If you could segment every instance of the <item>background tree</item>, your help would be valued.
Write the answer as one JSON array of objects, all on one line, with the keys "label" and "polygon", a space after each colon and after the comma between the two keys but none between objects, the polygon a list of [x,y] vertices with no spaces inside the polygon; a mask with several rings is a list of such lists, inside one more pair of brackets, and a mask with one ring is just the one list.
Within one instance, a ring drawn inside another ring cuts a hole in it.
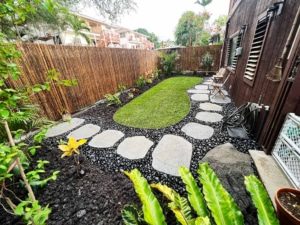
[{"label": "background tree", "polygon": [[68,23],[70,27],[73,31],[75,35],[74,40],[74,44],[79,36],[80,36],[84,38],[89,45],[91,41],[89,37],[84,31],[90,31],[90,29],[85,22],[81,19],[74,15],[70,15],[68,18]]},{"label": "background tree", "polygon": [[205,7],[213,1],[211,0],[198,0],[194,3],[201,5],[204,9],[205,11]]},{"label": "background tree", "polygon": [[137,32],[143,34],[147,36],[147,39],[153,43],[154,43],[155,48],[159,48],[160,46],[159,42],[159,38],[157,37],[155,33],[151,32],[150,33],[147,29],[143,28],[139,28],[135,30]]},{"label": "background tree", "polygon": [[225,29],[227,20],[227,16],[225,15],[220,15],[213,23],[213,30],[214,34],[219,34],[220,36],[220,42],[222,43],[224,41]]},{"label": "background tree", "polygon": [[208,12],[204,12],[199,14],[197,14],[191,11],[187,11],[180,18],[176,28],[175,34],[176,44],[186,46],[205,45],[209,43],[210,36],[208,31],[205,25],[208,20],[209,20],[210,16]]}]

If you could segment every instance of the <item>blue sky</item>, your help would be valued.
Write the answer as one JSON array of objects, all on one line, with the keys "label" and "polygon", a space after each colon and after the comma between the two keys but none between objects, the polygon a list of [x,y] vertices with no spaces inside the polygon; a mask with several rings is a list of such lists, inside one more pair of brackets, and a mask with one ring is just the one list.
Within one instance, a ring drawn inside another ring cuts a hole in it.
[{"label": "blue sky", "polygon": [[[128,15],[122,16],[117,24],[125,27],[131,29],[135,29],[140,27],[145,28],[150,31],[155,33],[162,40],[170,39],[174,41],[174,32],[178,21],[181,15],[186,11],[190,10],[195,12],[199,12],[204,9],[199,5],[194,3],[196,0],[136,0],[137,6],[138,6],[136,12],[132,12]],[[229,0],[213,0],[211,4],[205,8],[212,14],[211,19],[212,21],[220,15],[227,15],[229,7]],[[91,9],[82,11],[82,13],[87,15],[96,17],[100,19],[95,12]]]}]

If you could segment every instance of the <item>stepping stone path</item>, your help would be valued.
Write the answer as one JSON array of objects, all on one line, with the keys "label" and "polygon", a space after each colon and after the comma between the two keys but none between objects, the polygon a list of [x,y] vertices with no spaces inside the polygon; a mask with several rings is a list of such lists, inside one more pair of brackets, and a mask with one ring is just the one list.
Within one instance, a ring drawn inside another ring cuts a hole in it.
[{"label": "stepping stone path", "polygon": [[124,137],[124,133],[120,132],[122,131],[114,130],[106,130],[101,133],[94,136],[92,140],[88,143],[89,146],[97,148],[109,148],[114,146],[116,142],[117,142],[122,138]]},{"label": "stepping stone path", "polygon": [[200,103],[199,108],[206,111],[220,111],[221,113],[222,109],[222,106],[216,105],[218,104],[208,103]]},{"label": "stepping stone path", "polygon": [[202,90],[207,90],[208,88],[208,86],[206,85],[197,85],[196,84],[195,89]]},{"label": "stepping stone path", "polygon": [[210,112],[200,112],[196,114],[196,119],[200,120],[201,121],[213,123],[221,121],[223,117],[221,114]]},{"label": "stepping stone path", "polygon": [[144,158],[150,148],[153,144],[153,142],[148,139],[144,136],[133,136],[135,137],[130,137],[126,138],[123,142],[121,142],[117,149],[117,153],[122,156],[129,159],[139,159]]},{"label": "stepping stone path", "polygon": [[87,124],[71,132],[67,137],[73,137],[77,140],[85,138],[89,138],[93,136],[99,132],[100,131],[100,127],[96,125],[91,124]]},{"label": "stepping stone path", "polygon": [[187,135],[195,139],[201,140],[208,139],[213,135],[214,131],[215,130],[211,127],[206,125],[204,125],[197,123],[193,123],[193,122],[185,125],[181,130]]},{"label": "stepping stone path", "polygon": [[223,96],[217,95],[216,95],[212,97],[211,95],[210,100],[210,101],[214,103],[222,104],[226,104],[231,102],[231,99],[228,97],[223,98]]},{"label": "stepping stone path", "polygon": [[70,131],[84,123],[85,120],[84,119],[76,118],[72,118],[70,121],[64,122],[56,125],[49,129],[46,134],[46,137],[53,137],[61,135],[69,131]]},{"label": "stepping stone path", "polygon": [[211,92],[208,90],[204,90],[192,89],[187,91],[189,92],[187,93],[198,94],[208,94]]},{"label": "stepping stone path", "polygon": [[208,101],[209,99],[208,94],[193,94],[191,97],[192,100],[197,101]]},{"label": "stepping stone path", "polygon": [[178,169],[182,166],[188,167],[189,169],[192,155],[192,144],[186,140],[182,137],[168,134],[169,135],[164,135],[154,150],[152,154],[153,159],[152,164],[153,168],[159,171],[175,176],[179,176]]}]

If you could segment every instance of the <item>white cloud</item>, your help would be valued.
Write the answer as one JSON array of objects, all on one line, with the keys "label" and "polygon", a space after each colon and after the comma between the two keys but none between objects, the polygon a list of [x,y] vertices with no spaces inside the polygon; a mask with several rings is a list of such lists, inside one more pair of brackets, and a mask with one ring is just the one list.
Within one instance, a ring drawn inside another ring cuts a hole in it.
[{"label": "white cloud", "polygon": [[[128,15],[123,16],[118,24],[129,29],[144,28],[158,35],[161,40],[174,39],[174,32],[178,21],[182,14],[186,11],[190,10],[195,12],[199,12],[204,9],[199,5],[194,3],[196,0],[136,0],[138,7],[136,12],[132,12]],[[220,15],[227,15],[229,7],[229,0],[213,0],[206,8],[212,15],[211,19],[213,20]],[[83,14],[92,15],[96,16],[96,13],[91,10],[86,10],[82,11]]]}]

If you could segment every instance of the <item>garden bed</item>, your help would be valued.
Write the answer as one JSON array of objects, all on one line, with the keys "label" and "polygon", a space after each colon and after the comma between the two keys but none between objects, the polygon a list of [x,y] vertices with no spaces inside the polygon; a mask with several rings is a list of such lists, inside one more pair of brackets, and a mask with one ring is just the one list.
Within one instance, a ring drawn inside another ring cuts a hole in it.
[{"label": "garden bed", "polygon": [[[206,140],[196,140],[184,134],[181,130],[182,126],[191,121],[198,122],[195,118],[196,113],[200,111],[198,102],[191,102],[191,109],[188,115],[177,124],[161,129],[142,129],[126,127],[114,122],[113,116],[119,107],[111,106],[107,106],[106,103],[101,103],[93,107],[78,115],[77,117],[85,119],[85,123],[91,123],[96,124],[101,127],[101,130],[112,129],[116,129],[126,134],[126,136],[133,136],[142,135],[152,140],[154,144],[145,157],[139,160],[130,160],[122,157],[116,153],[115,148],[97,149],[85,145],[82,149],[82,157],[81,174],[78,175],[72,159],[60,159],[61,152],[56,148],[60,139],[65,139],[64,135],[53,138],[45,139],[42,150],[38,152],[36,157],[50,161],[49,170],[60,170],[61,172],[57,181],[49,183],[44,189],[38,190],[37,197],[43,204],[48,204],[53,209],[48,224],[59,225],[78,224],[83,225],[87,224],[96,225],[107,224],[111,225],[118,224],[122,224],[120,211],[126,203],[139,203],[130,181],[119,171],[138,168],[149,182],[161,182],[168,185],[176,190],[181,194],[185,193],[183,184],[180,178],[161,173],[153,169],[151,165],[151,155],[154,148],[165,134],[169,134],[180,135],[193,144],[193,153],[191,165],[191,171],[196,178],[197,175],[198,162],[202,159],[209,150],[221,144],[228,142],[232,143],[240,152],[247,153],[249,149],[253,149],[258,148],[253,140],[243,140],[229,137],[226,131],[226,127],[220,130],[221,122],[210,124],[215,130],[213,137]],[[253,225],[257,224],[256,213],[250,202],[250,198],[244,194],[240,194],[239,191],[245,192],[242,178],[228,172],[226,175],[231,182],[224,184],[227,189],[234,197],[241,209],[245,217],[245,224]],[[21,224],[19,219],[15,219],[0,210],[0,220],[4,225],[13,224]],[[229,104],[223,110],[221,114],[225,115],[234,109],[233,104]],[[174,218],[171,213],[167,213],[169,224],[174,224]],[[150,85],[143,90],[147,90],[151,85]]]}]

